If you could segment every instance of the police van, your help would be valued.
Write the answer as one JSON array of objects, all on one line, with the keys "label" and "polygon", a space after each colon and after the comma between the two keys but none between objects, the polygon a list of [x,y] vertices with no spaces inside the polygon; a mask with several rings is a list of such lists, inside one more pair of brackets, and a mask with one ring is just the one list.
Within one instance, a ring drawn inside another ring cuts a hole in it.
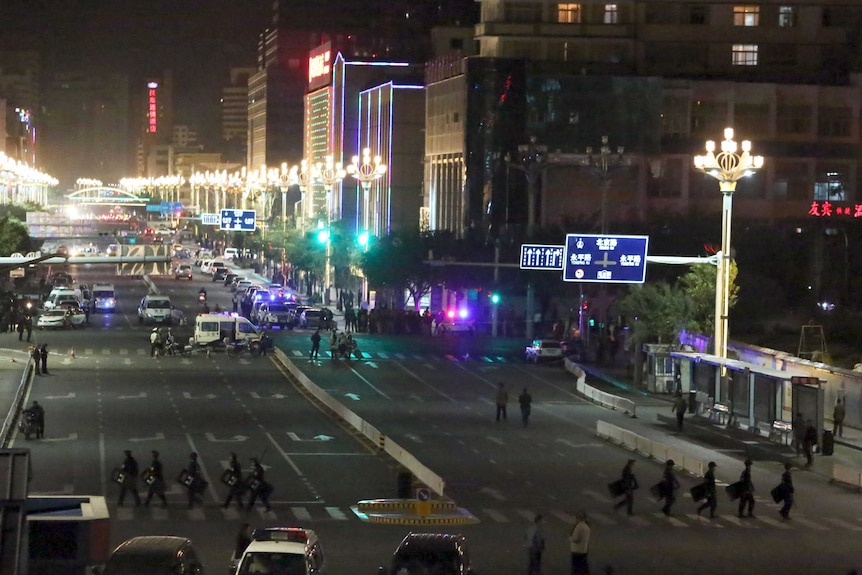
[{"label": "police van", "polygon": [[232,341],[248,338],[251,342],[263,340],[263,334],[259,328],[244,317],[231,313],[219,313],[199,314],[196,318],[195,323],[194,334],[190,341],[191,345],[222,345],[225,340]]},{"label": "police van", "polygon": [[322,547],[317,535],[313,530],[296,527],[276,527],[254,530],[251,542],[240,557],[232,557],[228,570],[235,575],[249,575],[263,573],[288,573],[298,575],[317,575],[325,572],[325,560]]},{"label": "police van", "polygon": [[94,284],[92,288],[92,305],[93,311],[97,313],[104,312],[113,313],[117,305],[117,296],[113,285],[109,284]]}]

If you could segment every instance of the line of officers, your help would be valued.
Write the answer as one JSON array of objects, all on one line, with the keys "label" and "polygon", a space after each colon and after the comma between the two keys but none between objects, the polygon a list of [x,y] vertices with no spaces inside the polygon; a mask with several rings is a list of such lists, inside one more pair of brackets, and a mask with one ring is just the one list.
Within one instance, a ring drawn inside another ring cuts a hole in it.
[{"label": "line of officers", "polygon": [[[226,509],[234,500],[240,509],[251,510],[258,498],[263,503],[267,511],[271,511],[269,499],[274,487],[265,481],[263,467],[258,458],[251,457],[251,471],[243,478],[243,470],[235,453],[231,453],[228,466],[221,475],[221,480],[228,488],[228,494],[222,506]],[[141,498],[137,488],[139,476],[147,487],[147,494],[143,504],[148,507],[154,496],[162,501],[163,507],[167,507],[163,466],[159,458],[159,452],[155,450],[151,451],[152,459],[150,465],[140,474],[137,462],[130,450],[124,450],[125,457],[120,467],[113,469],[112,480],[120,485],[120,491],[117,505],[122,507],[127,493],[135,500],[135,507],[141,506]],[[192,509],[196,504],[202,504],[202,496],[209,484],[202,476],[197,452],[192,452],[186,465],[178,475],[177,480],[186,490],[188,508]],[[247,505],[243,505],[243,497],[247,491],[250,495]]]},{"label": "line of officers", "polygon": [[[754,518],[755,501],[754,496],[755,490],[751,475],[752,460],[746,458],[743,470],[738,481],[724,488],[731,501],[738,501],[738,518]],[[607,485],[612,497],[623,497],[614,506],[615,512],[625,507],[629,516],[633,514],[634,492],[639,486],[633,471],[635,459],[629,459],[622,471],[621,478]],[[703,502],[697,509],[698,516],[708,509],[710,519],[716,518],[717,494],[715,474],[716,462],[709,462],[702,482],[689,490],[694,502]],[[667,459],[661,480],[650,488],[651,495],[657,500],[665,500],[661,511],[669,517],[680,486],[674,472],[675,461]],[[791,473],[792,463],[785,463],[781,483],[770,491],[771,498],[777,503],[784,503],[779,513],[783,519],[787,520],[794,501],[794,490]]]}]

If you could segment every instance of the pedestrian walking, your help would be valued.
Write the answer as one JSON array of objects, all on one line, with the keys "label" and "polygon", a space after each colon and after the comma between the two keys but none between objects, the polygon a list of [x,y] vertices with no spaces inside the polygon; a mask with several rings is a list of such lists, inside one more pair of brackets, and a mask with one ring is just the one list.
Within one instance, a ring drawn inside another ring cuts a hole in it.
[{"label": "pedestrian walking", "polygon": [[528,427],[529,419],[531,412],[532,397],[527,390],[525,387],[520,395],[519,400],[522,421],[523,427]]},{"label": "pedestrian walking", "polygon": [[507,405],[509,397],[508,391],[505,388],[503,382],[499,382],[496,397],[496,421],[500,421],[502,416],[503,421],[507,421]]},{"label": "pedestrian walking", "polygon": [[683,396],[681,391],[677,391],[676,397],[673,403],[672,408],[672,412],[676,412],[677,427],[680,432],[683,428],[684,415],[687,408],[687,402]]},{"label": "pedestrian walking", "polygon": [[313,360],[318,359],[321,339],[320,330],[318,327],[311,336],[312,347],[310,354],[310,359]]},{"label": "pedestrian walking", "polygon": [[673,470],[675,463],[673,460],[666,460],[665,467],[661,483],[661,494],[665,501],[662,511],[665,515],[670,516],[672,507],[675,502],[675,491],[679,489],[680,485],[674,474]]},{"label": "pedestrian walking", "polygon": [[845,406],[839,398],[833,410],[833,418],[834,426],[833,431],[836,437],[843,437],[843,429],[846,412],[845,411]]},{"label": "pedestrian walking", "polygon": [[789,520],[789,513],[794,501],[794,487],[793,487],[791,471],[792,465],[791,463],[784,463],[785,470],[782,476],[782,482],[780,486],[781,494],[783,498],[783,505],[779,513],[785,520]]},{"label": "pedestrian walking", "polygon": [[572,575],[589,575],[588,553],[591,534],[591,528],[584,511],[580,510],[575,513],[575,523],[570,534],[571,571]]},{"label": "pedestrian walking", "polygon": [[44,439],[45,417],[45,412],[43,407],[34,399],[30,409],[34,416],[36,439]]},{"label": "pedestrian walking", "polygon": [[30,352],[34,367],[34,375],[38,376],[41,375],[41,370],[40,366],[41,360],[41,351],[38,345],[30,348]]},{"label": "pedestrian walking", "polygon": [[27,337],[26,341],[29,342],[31,341],[31,337],[33,324],[32,316],[29,312],[24,315],[24,327],[27,333]]},{"label": "pedestrian walking", "polygon": [[794,448],[795,448],[797,457],[801,456],[802,452],[804,435],[805,435],[805,420],[801,411],[798,411],[793,422],[793,430]]},{"label": "pedestrian walking", "polygon": [[123,506],[124,500],[127,492],[131,494],[135,501],[136,508],[141,505],[140,497],[137,488],[137,482],[139,471],[138,463],[132,455],[131,450],[124,450],[125,457],[120,470],[123,474],[120,478],[120,493],[118,501],[118,506]]},{"label": "pedestrian walking", "polygon": [[527,549],[528,559],[528,566],[527,575],[541,575],[541,569],[542,555],[545,548],[545,539],[543,531],[543,515],[537,514],[525,533],[525,545]]},{"label": "pedestrian walking", "polygon": [[621,474],[620,485],[624,498],[613,506],[616,512],[624,506],[625,506],[629,516],[633,515],[633,496],[634,492],[639,486],[636,477],[633,472],[634,459],[629,459],[627,463],[624,467]]},{"label": "pedestrian walking", "polygon": [[227,497],[221,507],[228,508],[231,501],[235,499],[239,508],[243,510],[243,505],[242,496],[245,490],[242,475],[242,467],[237,458],[236,453],[231,453],[227,471],[222,480],[228,485],[229,489]]},{"label": "pedestrian walking", "polygon": [[754,494],[755,490],[751,476],[751,468],[752,462],[749,458],[744,461],[744,469],[740,476],[740,492],[738,512],[738,516],[743,519],[744,513],[747,509],[747,517],[754,518],[753,511],[755,504]]},{"label": "pedestrian walking", "polygon": [[810,419],[807,420],[803,439],[803,449],[806,460],[806,467],[810,467],[813,463],[813,451],[814,447],[817,443],[818,437],[816,429]]},{"label": "pedestrian walking", "polygon": [[43,375],[48,375],[47,363],[48,355],[47,344],[44,342],[40,348],[40,353],[41,371]]},{"label": "pedestrian walking", "polygon": [[247,480],[247,486],[251,493],[247,509],[250,510],[254,507],[255,502],[258,497],[264,504],[267,512],[271,511],[271,506],[269,502],[269,495],[272,489],[270,485],[266,483],[264,469],[257,458],[251,458],[252,466],[252,470]]},{"label": "pedestrian walking", "polygon": [[202,499],[198,497],[199,485],[201,485],[200,468],[198,461],[198,456],[197,452],[192,452],[186,468],[188,475],[186,480],[188,509],[192,509],[195,503],[202,503]]},{"label": "pedestrian walking", "polygon": [[168,507],[165,495],[165,486],[162,463],[159,459],[159,452],[155,450],[151,451],[152,459],[150,466],[144,471],[144,481],[148,488],[147,495],[144,505],[148,507],[154,495],[161,499],[164,508]]},{"label": "pedestrian walking", "polygon": [[18,340],[21,341],[23,340],[23,334],[25,330],[25,326],[23,320],[18,320],[16,329],[18,333]]},{"label": "pedestrian walking", "polygon": [[703,484],[704,488],[704,503],[698,507],[697,512],[699,517],[703,511],[708,508],[710,512],[708,517],[711,519],[715,518],[715,514],[717,507],[716,487],[715,478],[715,474],[716,462],[708,462],[708,469],[704,476],[704,480]]}]

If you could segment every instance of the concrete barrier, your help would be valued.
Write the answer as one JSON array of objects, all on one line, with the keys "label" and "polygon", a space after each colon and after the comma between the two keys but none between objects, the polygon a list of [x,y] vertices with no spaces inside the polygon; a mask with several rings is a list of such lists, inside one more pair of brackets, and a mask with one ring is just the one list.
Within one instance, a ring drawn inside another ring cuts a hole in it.
[{"label": "concrete barrier", "polygon": [[596,434],[598,438],[604,439],[644,456],[653,458],[660,461],[674,460],[676,467],[697,476],[702,476],[706,470],[707,462],[686,454],[681,451],[609,423],[599,420],[596,425]]},{"label": "concrete barrier", "polygon": [[862,488],[862,472],[840,464],[833,464],[833,481],[843,483],[858,488]]},{"label": "concrete barrier", "polygon": [[420,462],[404,448],[382,433],[376,428],[353,412],[318,386],[305,375],[280,349],[276,348],[274,354],[276,358],[298,381],[308,392],[345,422],[352,427],[375,445],[381,446],[384,451],[412,473],[416,478],[439,496],[444,496],[445,483],[442,478]]},{"label": "concrete barrier", "polygon": [[586,372],[577,364],[565,357],[564,362],[565,370],[577,377],[576,386],[576,391],[595,403],[616,410],[622,411],[632,417],[636,417],[636,404],[632,400],[620,397],[595,388],[586,384]]}]

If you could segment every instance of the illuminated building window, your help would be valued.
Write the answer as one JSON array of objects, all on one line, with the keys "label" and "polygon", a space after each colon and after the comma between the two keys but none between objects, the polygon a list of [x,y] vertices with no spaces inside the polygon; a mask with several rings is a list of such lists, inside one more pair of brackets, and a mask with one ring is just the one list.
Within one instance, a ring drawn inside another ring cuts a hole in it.
[{"label": "illuminated building window", "polygon": [[561,3],[557,5],[558,13],[557,21],[560,23],[581,23],[581,5],[578,3]]},{"label": "illuminated building window", "polygon": [[779,6],[779,19],[778,21],[779,27],[794,27],[796,23],[795,20],[795,15],[796,9],[792,6]]},{"label": "illuminated building window", "polygon": [[759,25],[759,6],[747,5],[738,5],[734,7],[734,25],[752,27]]},{"label": "illuminated building window", "polygon": [[735,66],[756,66],[758,63],[758,45],[752,44],[734,44],[732,47],[732,64]]},{"label": "illuminated building window", "polygon": [[617,4],[605,4],[604,13],[604,18],[603,22],[606,24],[614,24],[618,23],[619,13]]}]

